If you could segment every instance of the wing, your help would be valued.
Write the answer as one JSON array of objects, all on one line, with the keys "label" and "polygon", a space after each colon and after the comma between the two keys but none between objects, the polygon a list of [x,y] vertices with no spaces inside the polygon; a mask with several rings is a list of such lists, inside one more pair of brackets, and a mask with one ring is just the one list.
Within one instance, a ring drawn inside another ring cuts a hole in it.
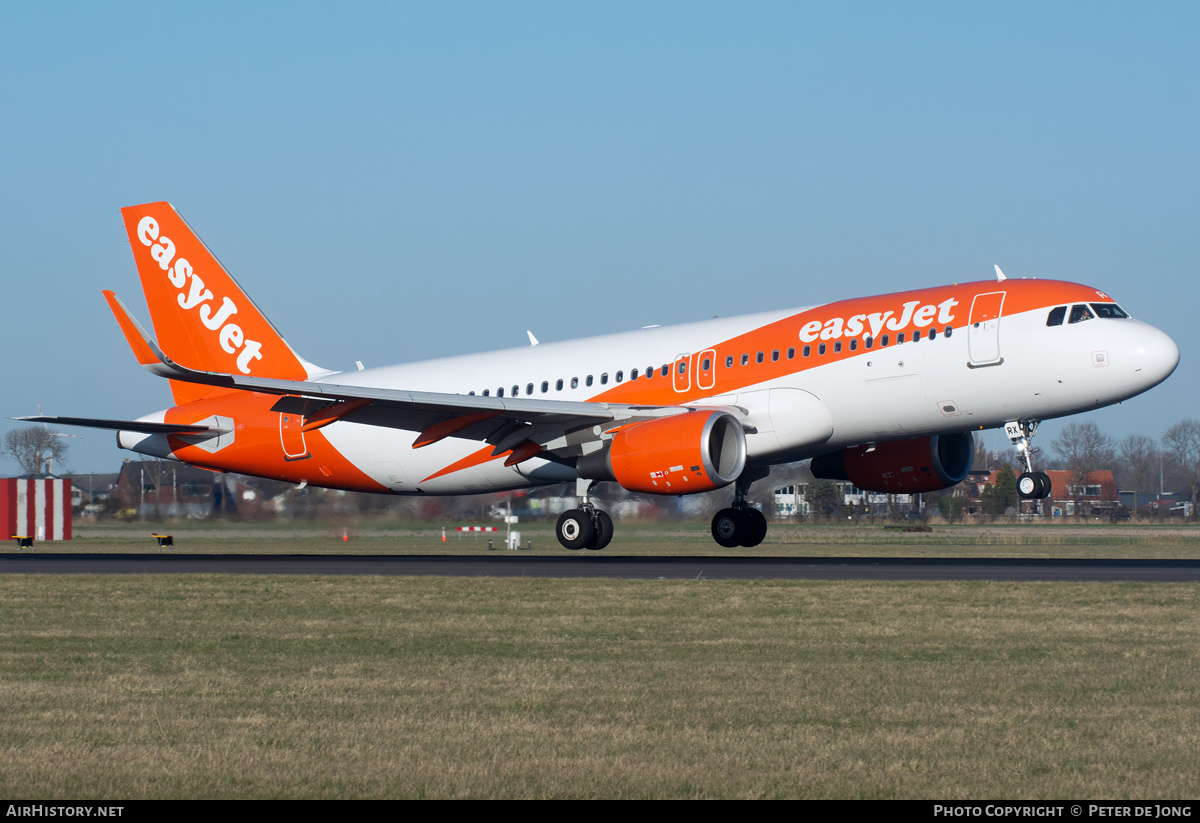
[{"label": "wing", "polygon": [[[280,395],[272,410],[300,414],[304,419],[303,430],[310,431],[340,420],[365,425],[395,428],[418,432],[412,448],[422,448],[450,436],[486,442],[494,446],[493,455],[514,451],[505,464],[512,465],[539,454],[566,460],[598,451],[613,430],[637,422],[692,411],[688,406],[634,406],[604,403],[492,397],[345,385],[322,381],[263,378],[193,370],[171,360],[110,290],[103,293],[139,363],[153,374],[173,380],[228,389]],[[729,410],[743,417],[743,409]]]}]

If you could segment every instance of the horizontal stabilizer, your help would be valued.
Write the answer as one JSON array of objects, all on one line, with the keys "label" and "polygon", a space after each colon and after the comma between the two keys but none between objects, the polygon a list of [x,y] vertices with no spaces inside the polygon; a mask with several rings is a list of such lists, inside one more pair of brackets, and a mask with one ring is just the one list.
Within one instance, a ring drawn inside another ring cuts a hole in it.
[{"label": "horizontal stabilizer", "polygon": [[130,421],[52,416],[30,416],[11,419],[27,422],[77,426],[122,431],[130,431],[148,434],[164,434],[193,435],[204,434],[221,435],[231,433],[233,428],[225,426],[215,426],[161,423],[146,421]]}]

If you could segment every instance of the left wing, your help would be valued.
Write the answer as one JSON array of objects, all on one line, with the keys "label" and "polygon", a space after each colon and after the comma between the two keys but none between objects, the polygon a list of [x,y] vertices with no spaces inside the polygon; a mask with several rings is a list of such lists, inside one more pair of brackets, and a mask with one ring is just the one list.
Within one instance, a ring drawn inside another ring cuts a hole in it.
[{"label": "left wing", "polygon": [[[110,290],[103,293],[139,363],[153,374],[177,381],[282,396],[271,410],[299,414],[304,418],[303,430],[313,430],[338,420],[419,432],[413,448],[428,446],[450,436],[483,441],[494,446],[493,455],[514,451],[506,463],[511,465],[546,451],[564,460],[598,451],[613,430],[636,422],[693,411],[691,406],[637,406],[588,402],[492,397],[343,385],[325,382],[252,377],[190,369],[171,360]],[[740,409],[729,409],[741,418],[746,414]]]}]

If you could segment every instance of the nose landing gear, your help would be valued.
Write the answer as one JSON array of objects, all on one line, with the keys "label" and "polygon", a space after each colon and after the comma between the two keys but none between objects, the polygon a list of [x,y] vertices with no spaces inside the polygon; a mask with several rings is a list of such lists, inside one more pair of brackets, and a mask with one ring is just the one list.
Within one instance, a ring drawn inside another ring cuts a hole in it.
[{"label": "nose landing gear", "polygon": [[1044,499],[1052,494],[1052,483],[1046,472],[1034,472],[1030,456],[1040,450],[1032,447],[1031,443],[1040,421],[1032,420],[1022,420],[1005,423],[1005,432],[1017,450],[1019,459],[1023,462],[1025,470],[1018,476],[1017,487],[1019,496],[1023,499]]}]

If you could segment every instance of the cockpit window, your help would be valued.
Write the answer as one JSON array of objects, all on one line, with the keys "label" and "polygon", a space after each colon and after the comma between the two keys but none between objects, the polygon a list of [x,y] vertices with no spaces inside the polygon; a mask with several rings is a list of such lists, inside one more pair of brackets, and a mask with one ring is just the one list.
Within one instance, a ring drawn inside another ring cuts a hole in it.
[{"label": "cockpit window", "polygon": [[1119,319],[1128,318],[1128,316],[1116,303],[1091,303],[1091,307],[1095,312],[1097,317],[1105,319]]},{"label": "cockpit window", "polygon": [[1072,306],[1069,319],[1069,323],[1073,324],[1085,321],[1093,318],[1094,316],[1087,306],[1082,304]]},{"label": "cockpit window", "polygon": [[1046,324],[1048,326],[1060,326],[1064,321],[1067,306],[1061,306],[1050,310]]}]

